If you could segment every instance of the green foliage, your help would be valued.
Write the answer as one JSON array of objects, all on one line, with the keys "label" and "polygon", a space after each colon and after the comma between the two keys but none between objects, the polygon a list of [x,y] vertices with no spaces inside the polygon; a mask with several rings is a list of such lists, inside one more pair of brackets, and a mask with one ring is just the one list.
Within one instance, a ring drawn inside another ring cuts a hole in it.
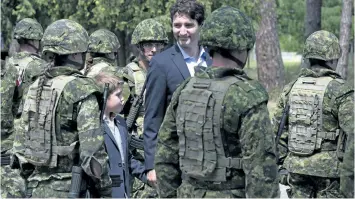
[{"label": "green foliage", "polygon": [[301,52],[302,47],[304,42],[303,41],[304,28],[305,4],[305,0],[295,0],[291,1],[287,0],[278,0],[277,3],[278,26],[278,30],[280,42],[281,49],[284,51],[292,51]]},{"label": "green foliage", "polygon": [[[170,8],[175,2],[175,0],[15,0],[1,0],[1,16],[2,35],[6,41],[5,44],[9,43],[13,26],[19,20],[26,17],[35,17],[42,25],[45,28],[53,21],[63,18],[68,18],[76,21],[83,25],[90,33],[99,28],[106,28],[116,33],[119,31],[124,31],[126,35],[130,35],[133,31],[136,25],[141,21],[148,18],[156,18],[163,24],[169,34],[169,38],[172,40],[170,14]],[[282,51],[294,51],[301,52],[304,41],[304,21],[306,4],[304,0],[276,0],[277,6],[277,12],[278,32]],[[199,0],[205,7],[206,16],[216,9],[224,5],[229,5],[238,8],[252,18],[255,29],[257,29],[260,19],[258,8],[259,0]],[[323,0],[322,11],[322,28],[332,32],[339,36],[340,23],[342,0]],[[354,28],[352,25],[351,37],[353,38]]]},{"label": "green foliage", "polygon": [[[304,21],[306,6],[305,0],[277,0],[278,27],[281,49],[284,51],[291,51],[302,52],[302,48],[304,43]],[[323,30],[329,31],[333,33],[339,38],[342,4],[342,0],[322,0],[321,21],[321,26]],[[351,34],[351,38],[353,38],[354,32],[354,26],[352,26]]]}]

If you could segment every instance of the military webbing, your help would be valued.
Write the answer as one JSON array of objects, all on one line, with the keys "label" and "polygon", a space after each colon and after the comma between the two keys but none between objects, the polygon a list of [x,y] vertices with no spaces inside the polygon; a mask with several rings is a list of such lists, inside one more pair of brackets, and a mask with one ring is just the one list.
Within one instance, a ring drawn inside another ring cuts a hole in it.
[{"label": "military webbing", "polygon": [[146,78],[145,74],[140,67],[139,67],[137,63],[133,62],[125,66],[132,72],[135,86],[135,94],[138,95],[140,93],[143,88],[144,83]]},{"label": "military webbing", "polygon": [[230,86],[239,82],[240,80],[234,77],[227,77],[222,79],[213,79],[192,78],[182,91],[179,98],[179,104],[177,110],[177,132],[179,136],[179,145],[180,167],[183,172],[186,176],[201,180],[220,182],[226,181],[226,168],[242,169],[242,163],[240,158],[225,157],[225,153],[221,133],[221,123],[222,105],[224,97]]},{"label": "military webbing", "polygon": [[21,75],[22,71],[26,70],[28,63],[29,63],[34,60],[31,56],[26,56],[26,57],[19,59],[12,58],[12,61],[14,65],[19,73],[17,74]]},{"label": "military webbing", "polygon": [[34,84],[31,85],[24,106],[23,119],[27,125],[25,127],[26,138],[25,147],[25,158],[31,163],[37,166],[42,166],[57,167],[57,155],[63,156],[68,155],[75,149],[77,142],[72,143],[70,146],[57,146],[56,133],[56,110],[62,92],[64,88],[68,83],[76,78],[76,76],[66,76],[62,75],[49,80],[44,84],[41,97],[39,104],[39,116],[38,121],[35,121],[33,117],[36,111],[36,92],[38,88],[39,79],[36,80]]},{"label": "military webbing", "polygon": [[100,73],[104,68],[109,67],[110,67],[110,65],[104,62],[101,62],[92,66],[91,67],[89,70],[89,71],[86,76],[89,77],[94,77]]},{"label": "military webbing", "polygon": [[323,139],[332,140],[336,140],[339,131],[329,132],[323,131],[323,102],[324,94],[328,85],[334,78],[328,77],[321,77],[317,78],[309,77],[301,77],[296,82],[290,91],[289,100],[290,107],[289,118],[289,138],[288,142],[289,150],[294,153],[300,155],[309,155],[313,154],[314,150],[320,150]]}]

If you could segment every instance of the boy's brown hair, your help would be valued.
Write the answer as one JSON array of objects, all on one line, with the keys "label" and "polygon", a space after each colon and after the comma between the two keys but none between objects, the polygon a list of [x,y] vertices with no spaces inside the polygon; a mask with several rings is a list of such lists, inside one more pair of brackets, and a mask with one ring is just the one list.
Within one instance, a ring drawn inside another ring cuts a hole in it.
[{"label": "boy's brown hair", "polygon": [[120,78],[115,75],[109,73],[101,72],[99,74],[95,76],[95,80],[99,86],[101,86],[103,89],[106,83],[108,83],[109,84],[108,95],[112,94],[115,91],[120,88],[120,89],[124,89],[123,88],[124,81]]}]

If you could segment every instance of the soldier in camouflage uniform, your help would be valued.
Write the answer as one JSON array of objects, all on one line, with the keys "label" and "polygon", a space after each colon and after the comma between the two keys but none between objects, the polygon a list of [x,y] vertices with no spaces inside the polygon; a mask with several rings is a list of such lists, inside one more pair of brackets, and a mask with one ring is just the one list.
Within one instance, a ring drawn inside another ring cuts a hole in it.
[{"label": "soldier in camouflage uniform", "polygon": [[[144,83],[146,78],[147,70],[149,66],[149,62],[153,56],[157,53],[161,52],[168,42],[168,38],[163,26],[158,22],[153,19],[146,19],[138,24],[133,33],[132,36],[131,44],[136,46],[139,52],[138,57],[134,58],[123,70],[124,75],[124,79],[130,87],[131,95],[130,99],[131,103],[126,105],[127,107],[131,106],[134,99],[142,92]],[[153,189],[139,180],[135,179],[133,184],[132,193],[132,197],[137,198],[151,198],[157,196],[157,192]],[[143,106],[139,109],[141,110],[131,133],[135,136],[142,136],[143,123],[144,113],[144,108]],[[143,155],[143,151],[132,150],[139,160],[144,161]]]},{"label": "soldier in camouflage uniform", "polygon": [[43,34],[43,29],[41,25],[35,20],[30,18],[25,18],[18,22],[15,27],[13,35],[14,41],[13,45],[17,46],[14,55],[10,57],[8,61],[9,67],[15,67],[17,70],[16,88],[13,107],[13,111],[16,116],[17,120],[15,120],[15,126],[17,126],[19,119],[21,115],[23,103],[22,98],[26,95],[28,88],[45,68],[46,66],[45,61],[40,58],[38,54],[40,44]]},{"label": "soldier in camouflage uniform", "polygon": [[289,173],[287,177],[287,182],[291,188],[288,191],[289,197],[296,198],[333,198],[342,197],[339,191],[339,168],[343,159],[343,155],[346,136],[354,132],[354,117],[353,113],[354,107],[354,93],[353,89],[345,85],[343,80],[340,75],[335,72],[337,62],[341,55],[341,51],[339,42],[335,35],[329,32],[322,30],[312,34],[306,39],[303,55],[304,59],[309,59],[310,66],[302,69],[299,78],[285,87],[280,97],[274,119],[275,129],[275,134],[278,130],[281,119],[283,110],[289,106],[289,111],[286,118],[286,124],[282,130],[284,131],[279,142],[280,157],[279,162]]},{"label": "soldier in camouflage uniform", "polygon": [[25,189],[26,185],[25,180],[20,174],[19,170],[13,169],[9,166],[10,162],[11,149],[13,144],[13,119],[14,119],[12,111],[13,99],[16,86],[17,72],[16,67],[11,67],[7,64],[7,56],[5,60],[5,58],[1,60],[1,85],[0,89],[1,93],[1,169],[1,198],[14,197],[25,197]]},{"label": "soldier in camouflage uniform", "polygon": [[101,72],[116,73],[117,71],[117,67],[116,69],[117,63],[118,50],[120,46],[119,40],[116,35],[112,32],[106,29],[99,29],[90,35],[88,51],[90,54],[90,58],[87,60],[88,62],[84,71],[84,74],[89,77],[93,77]]},{"label": "soldier in camouflage uniform", "polygon": [[14,135],[13,133],[19,125],[19,118],[21,114],[23,102],[22,99],[23,95],[27,92],[29,86],[34,80],[38,74],[42,72],[45,67],[45,62],[38,55],[39,44],[43,34],[42,26],[35,19],[25,18],[17,23],[14,29],[12,47],[15,52],[10,58],[6,60],[6,64],[2,62],[1,97],[2,95],[1,106],[1,151],[2,165],[1,170],[2,180],[1,185],[2,191],[1,193],[2,197],[25,197],[25,177],[20,175],[20,171],[16,169],[12,170],[9,165],[10,163],[11,149],[13,145]]},{"label": "soldier in camouflage uniform", "polygon": [[21,119],[21,129],[16,133],[14,143],[14,167],[19,166],[22,170],[33,167],[33,171],[28,178],[27,195],[35,198],[56,197],[67,197],[71,185],[72,171],[72,166],[80,166],[88,182],[92,182],[91,188],[96,188],[95,197],[110,197],[112,183],[108,173],[108,157],[105,151],[104,143],[103,130],[100,126],[98,95],[100,90],[93,79],[82,76],[80,72],[85,63],[85,54],[87,50],[89,39],[87,32],[80,24],[70,20],[63,19],[54,22],[47,27],[42,39],[43,49],[42,54],[50,64],[44,73],[31,85],[27,94]]},{"label": "soldier in camouflage uniform", "polygon": [[197,71],[194,77],[187,80],[178,87],[173,96],[159,132],[155,166],[160,197],[216,198],[246,198],[274,198],[279,197],[279,189],[277,168],[275,156],[274,138],[267,108],[268,94],[261,84],[249,78],[243,70],[247,59],[247,55],[254,45],[255,35],[250,19],[236,8],[225,6],[216,10],[205,20],[200,32],[200,43],[209,49],[213,62],[211,67]]}]

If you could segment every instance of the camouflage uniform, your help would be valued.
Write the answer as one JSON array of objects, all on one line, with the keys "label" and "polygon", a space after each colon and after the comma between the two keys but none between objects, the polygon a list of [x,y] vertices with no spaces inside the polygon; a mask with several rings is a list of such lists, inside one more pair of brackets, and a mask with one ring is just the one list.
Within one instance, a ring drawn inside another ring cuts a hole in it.
[{"label": "camouflage uniform", "polygon": [[[2,146],[1,149],[2,156],[7,159],[10,158],[14,138],[13,131],[16,131],[19,126],[19,119],[16,119],[22,112],[23,97],[26,93],[29,86],[45,66],[45,62],[39,58],[37,54],[32,54],[28,52],[20,52],[15,54],[6,61],[6,66],[2,72],[2,99],[1,130],[2,134],[1,141]],[[2,165],[1,169],[2,177],[2,182],[1,186],[2,190],[2,197],[7,197],[7,194],[18,197],[24,197],[26,184],[23,176],[21,176],[19,170],[15,169],[11,170],[10,166]],[[35,19],[25,18],[17,23],[14,29],[14,39],[18,40],[22,39],[29,40],[41,40],[43,33],[42,27]]]},{"label": "camouflage uniform", "polygon": [[[279,197],[279,191],[277,167],[275,157],[274,139],[267,108],[268,95],[265,89],[256,81],[249,78],[242,69],[234,67],[218,67],[212,66],[204,71],[200,70],[191,78],[187,80],[175,91],[159,132],[157,150],[155,160],[155,166],[160,197],[217,198],[244,198],[248,197],[255,198],[261,197],[266,198]],[[200,32],[200,43],[210,49],[227,51],[234,50],[244,51],[252,48],[255,41],[255,34],[250,21],[240,10],[226,6],[214,11],[205,21]]]},{"label": "camouflage uniform", "polygon": [[[91,34],[90,36],[90,40],[88,50],[89,53],[97,53],[101,54],[118,53],[118,50],[120,46],[118,39],[116,35],[110,31],[106,29],[99,29]],[[117,71],[116,64],[116,60],[107,58],[105,57],[94,57],[91,64],[87,65],[84,74],[89,77],[93,77],[100,73],[101,72],[116,73]]]},{"label": "camouflage uniform", "polygon": [[[19,109],[23,102],[21,102],[23,96],[26,95],[26,92],[30,84],[35,81],[31,78],[39,75],[43,71],[46,66],[45,61],[39,58],[38,54],[35,54],[27,52],[17,52],[13,56],[9,58],[8,63],[10,67],[14,67],[18,70],[17,78],[16,82],[18,86],[15,92],[14,107],[14,114],[21,114],[21,110]],[[35,20],[30,18],[25,18],[17,23],[14,29],[14,39],[18,40],[22,39],[29,40],[41,40],[43,35],[43,29],[41,25]]]},{"label": "camouflage uniform", "polygon": [[11,197],[15,197],[19,198],[25,196],[25,190],[26,184],[25,179],[21,177],[19,170],[16,169],[12,170],[10,166],[6,165],[6,160],[4,159],[10,160],[11,151],[13,143],[13,115],[12,111],[13,99],[14,94],[16,85],[17,71],[14,67],[7,65],[4,60],[2,60],[1,75],[1,165],[1,197],[4,198]]},{"label": "camouflage uniform", "polygon": [[[152,19],[146,19],[138,24],[134,31],[132,35],[132,39],[131,44],[140,47],[142,42],[163,42],[165,45],[168,41],[167,35],[162,25],[156,21]],[[134,58],[123,70],[124,75],[124,79],[130,87],[131,95],[131,104],[136,97],[140,94],[143,88],[147,73],[146,69],[140,65],[138,58]],[[148,198],[157,197],[156,191],[151,187],[145,184],[138,179],[132,178],[134,181],[132,188],[132,197],[137,198]],[[140,109],[140,112],[135,125],[131,133],[137,136],[142,136],[143,132],[144,108],[143,105]],[[139,150],[134,150],[135,157],[143,162],[144,160],[143,155],[143,151]]]},{"label": "camouflage uniform", "polygon": [[350,198],[354,198],[354,135],[352,134],[351,133],[347,139],[346,149],[344,154],[344,158],[340,173],[340,190],[344,197]]},{"label": "camouflage uniform", "polygon": [[[353,89],[345,85],[340,75],[327,66],[318,65],[313,65],[309,68],[302,68],[299,78],[285,87],[280,97],[274,119],[275,128],[274,132],[276,133],[278,129],[282,114],[284,108],[289,104],[290,108],[285,125],[279,144],[280,154],[280,164],[289,171],[288,178],[288,183],[291,188],[288,192],[290,196],[296,198],[300,197],[305,198],[313,197],[322,198],[332,198],[341,197],[339,190],[339,168],[341,164],[344,141],[346,137],[349,133],[353,133],[354,129],[353,125],[354,119],[353,113],[354,107]],[[340,58],[340,47],[337,39],[333,34],[326,31],[317,31],[308,37],[305,44],[304,53],[304,59],[310,59],[328,61]]]},{"label": "camouflage uniform", "polygon": [[[66,66],[50,67],[31,85],[27,94],[21,119],[21,129],[16,133],[14,143],[14,154],[19,163],[20,168],[33,167],[33,171],[29,177],[27,194],[35,198],[54,197],[68,197],[72,175],[71,170],[74,165],[80,166],[88,177],[94,183],[98,196],[105,197],[111,197],[111,180],[108,173],[108,157],[105,151],[103,131],[100,125],[99,112],[100,108],[97,99],[100,89],[93,79],[82,76],[79,70]],[[87,52],[89,38],[87,32],[80,24],[70,20],[63,19],[52,23],[46,29],[42,40],[43,48],[43,54],[52,53],[56,56]]]}]

